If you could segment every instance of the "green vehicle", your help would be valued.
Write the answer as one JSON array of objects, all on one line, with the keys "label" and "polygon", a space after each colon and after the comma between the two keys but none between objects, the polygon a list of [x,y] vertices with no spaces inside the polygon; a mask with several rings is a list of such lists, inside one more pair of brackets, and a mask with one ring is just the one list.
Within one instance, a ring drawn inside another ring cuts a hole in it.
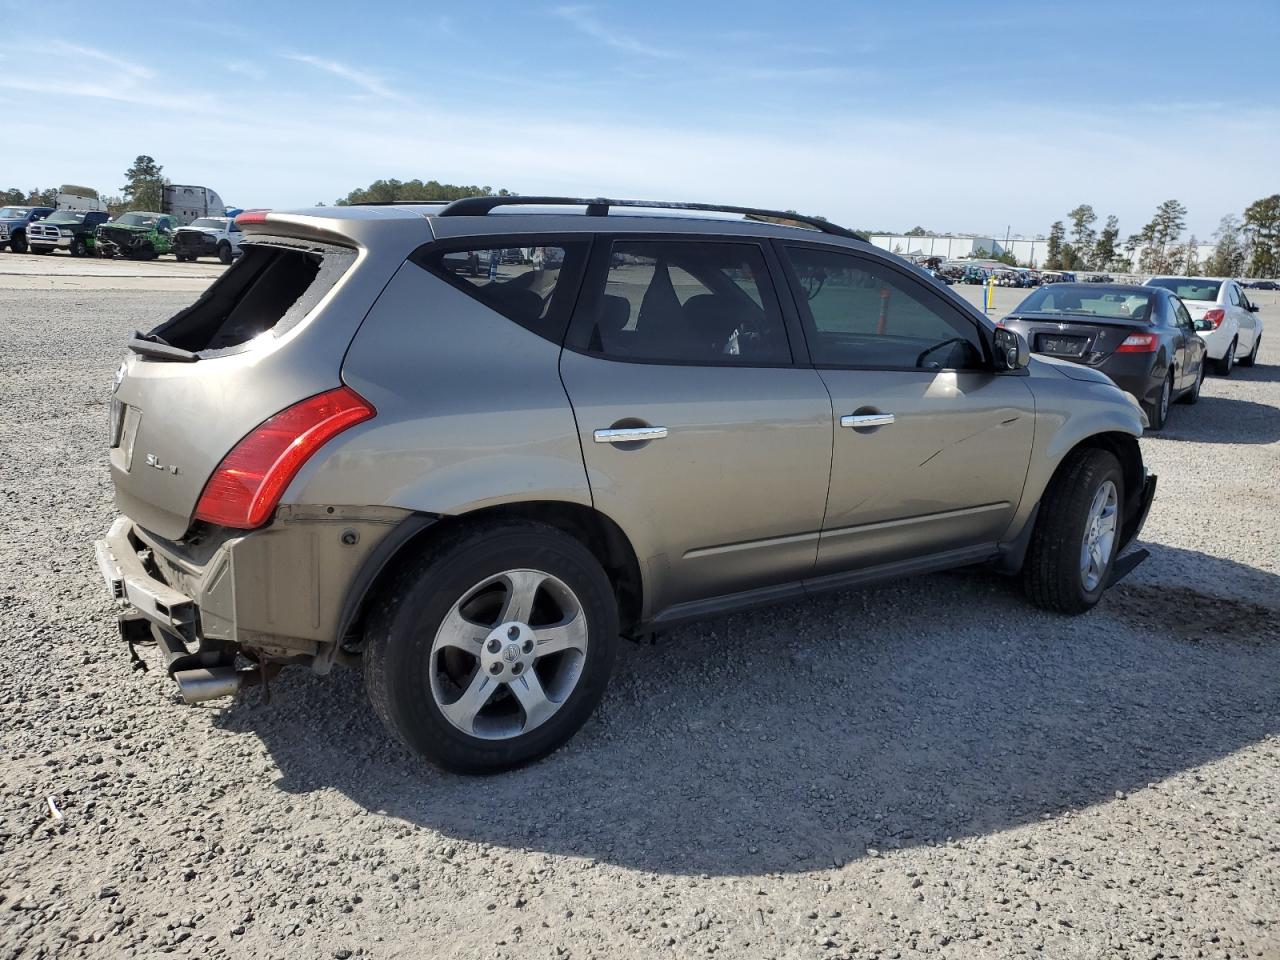
[{"label": "green vehicle", "polygon": [[97,247],[100,256],[107,257],[122,256],[130,259],[151,260],[162,254],[171,253],[174,231],[179,224],[178,219],[173,215],[150,212],[129,211],[101,225],[97,232]]}]

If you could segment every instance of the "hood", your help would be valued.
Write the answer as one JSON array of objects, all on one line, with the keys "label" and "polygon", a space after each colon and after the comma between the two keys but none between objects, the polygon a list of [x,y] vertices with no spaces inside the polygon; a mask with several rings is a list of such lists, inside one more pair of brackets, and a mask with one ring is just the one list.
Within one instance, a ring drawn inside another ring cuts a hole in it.
[{"label": "hood", "polygon": [[1066,360],[1040,354],[1034,354],[1031,360],[1032,366],[1039,365],[1049,368],[1070,379],[1082,382],[1113,384],[1111,378],[1104,373],[1096,369]]},{"label": "hood", "polygon": [[135,225],[123,224],[113,221],[106,221],[100,225],[104,228],[123,231],[134,233],[149,233],[155,228]]},{"label": "hood", "polygon": [[222,232],[220,228],[200,227],[187,225],[176,229],[175,233],[196,233],[208,235],[215,235]]}]

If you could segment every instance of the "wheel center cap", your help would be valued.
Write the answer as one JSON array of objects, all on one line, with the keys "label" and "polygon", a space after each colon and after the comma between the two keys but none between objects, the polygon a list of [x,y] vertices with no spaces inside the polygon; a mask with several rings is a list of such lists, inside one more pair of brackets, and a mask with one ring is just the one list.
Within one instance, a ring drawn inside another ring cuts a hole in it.
[{"label": "wheel center cap", "polygon": [[521,649],[520,645],[516,643],[509,643],[506,647],[503,653],[503,659],[508,663],[514,663],[520,657]]}]

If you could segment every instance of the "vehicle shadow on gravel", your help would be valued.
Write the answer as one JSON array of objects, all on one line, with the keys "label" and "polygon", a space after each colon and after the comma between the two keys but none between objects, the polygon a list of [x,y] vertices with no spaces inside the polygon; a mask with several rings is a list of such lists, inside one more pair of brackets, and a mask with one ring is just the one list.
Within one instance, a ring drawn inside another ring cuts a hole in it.
[{"label": "vehicle shadow on gravel", "polygon": [[1204,394],[1194,407],[1179,406],[1172,410],[1166,425],[1160,432],[1147,434],[1144,438],[1205,443],[1233,443],[1268,444],[1280,441],[1280,408],[1266,403]]},{"label": "vehicle shadow on gravel", "polygon": [[[337,789],[363,808],[440,832],[447,838],[585,858],[658,873],[736,875],[812,870],[842,864],[877,851],[999,831],[1118,798],[1280,733],[1280,610],[1194,592],[1195,585],[1218,585],[1257,597],[1280,597],[1280,577],[1219,558],[1155,545],[1152,560],[1085,618],[1058,617],[1029,608],[1010,581],[982,572],[960,572],[819,597],[682,629],[652,646],[624,645],[602,710],[570,744],[546,760],[511,774],[472,779],[440,773],[391,743],[367,705],[355,670],[326,679],[288,671],[275,682],[270,705],[253,693],[218,715],[220,727],[264,742],[280,771],[279,788],[290,793]],[[439,847],[430,834],[421,835],[424,850]]]}]

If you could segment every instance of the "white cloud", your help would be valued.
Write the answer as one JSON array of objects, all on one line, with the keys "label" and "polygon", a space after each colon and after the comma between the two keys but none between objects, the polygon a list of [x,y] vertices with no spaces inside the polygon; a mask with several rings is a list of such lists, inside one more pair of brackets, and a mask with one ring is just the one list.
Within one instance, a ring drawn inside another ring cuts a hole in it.
[{"label": "white cloud", "polygon": [[554,8],[555,14],[569,23],[580,32],[599,41],[612,48],[639,55],[656,59],[668,60],[685,59],[682,54],[670,48],[660,47],[646,43],[608,27],[596,18],[591,7],[579,5],[567,5]]},{"label": "white cloud", "polygon": [[146,66],[129,61],[100,50],[58,40],[50,43],[48,49],[52,52],[94,60],[111,68],[119,74],[138,80],[148,80],[155,76],[155,72]]},{"label": "white cloud", "polygon": [[289,53],[281,55],[286,59],[311,66],[341,78],[377,97],[390,101],[402,101],[406,99],[404,95],[391,89],[377,76],[340,62],[307,54]]}]

